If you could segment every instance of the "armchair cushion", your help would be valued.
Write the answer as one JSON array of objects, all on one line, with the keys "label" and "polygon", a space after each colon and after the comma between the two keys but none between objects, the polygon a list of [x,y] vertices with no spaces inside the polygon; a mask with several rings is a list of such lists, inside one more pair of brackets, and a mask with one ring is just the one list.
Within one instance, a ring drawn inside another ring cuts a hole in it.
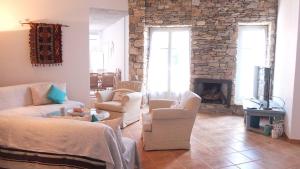
[{"label": "armchair cushion", "polygon": [[131,107],[137,104],[140,104],[141,97],[142,97],[140,92],[132,92],[134,93],[129,93],[123,96],[121,101],[111,101],[99,102],[95,103],[95,107],[102,110],[112,111],[119,112],[126,112],[127,109],[131,109]]},{"label": "armchair cushion", "polygon": [[173,104],[177,102],[175,101],[163,99],[157,99],[155,100],[149,100],[149,110],[151,113],[153,109],[160,108],[170,108],[172,104],[173,106]]},{"label": "armchair cushion", "polygon": [[95,107],[102,110],[113,111],[120,112],[124,112],[124,110],[121,102],[117,101],[109,101],[105,102],[95,103]]},{"label": "armchair cushion", "polygon": [[160,108],[158,109],[153,109],[152,113],[153,115],[153,120],[158,119],[156,120],[171,119],[183,119],[194,118],[195,116],[195,114],[191,112],[184,109],[175,108]]},{"label": "armchair cushion", "polygon": [[96,92],[97,102],[101,103],[102,102],[111,101],[113,97],[113,95],[112,90],[102,90],[104,91],[100,91]]}]

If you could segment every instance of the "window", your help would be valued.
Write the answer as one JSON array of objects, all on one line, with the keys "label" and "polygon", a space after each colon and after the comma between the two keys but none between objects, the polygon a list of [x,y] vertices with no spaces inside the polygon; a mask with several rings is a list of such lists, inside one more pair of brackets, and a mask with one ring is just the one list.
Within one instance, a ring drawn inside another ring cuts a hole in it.
[{"label": "window", "polygon": [[150,54],[149,58],[148,81],[148,87],[151,97],[162,98],[171,98],[189,89],[190,79],[190,32],[188,28],[152,28],[150,31]]},{"label": "window", "polygon": [[238,40],[237,57],[236,64],[235,99],[235,104],[242,104],[243,99],[248,98],[252,98],[254,94],[255,87],[254,83],[254,70],[255,66],[268,66],[268,52],[267,48],[268,44],[268,25],[240,25],[238,35]]}]

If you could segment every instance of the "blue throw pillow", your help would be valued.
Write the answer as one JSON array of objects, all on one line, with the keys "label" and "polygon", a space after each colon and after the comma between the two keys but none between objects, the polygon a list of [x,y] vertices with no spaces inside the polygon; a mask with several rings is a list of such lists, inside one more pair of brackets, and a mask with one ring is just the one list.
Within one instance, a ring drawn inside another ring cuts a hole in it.
[{"label": "blue throw pillow", "polygon": [[65,101],[66,93],[57,87],[53,85],[52,84],[47,97],[52,101],[57,104],[61,104]]}]

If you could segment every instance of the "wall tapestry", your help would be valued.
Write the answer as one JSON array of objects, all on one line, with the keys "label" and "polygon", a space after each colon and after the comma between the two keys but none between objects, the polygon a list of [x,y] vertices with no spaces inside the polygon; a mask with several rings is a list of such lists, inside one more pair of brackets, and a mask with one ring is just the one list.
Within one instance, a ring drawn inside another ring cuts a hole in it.
[{"label": "wall tapestry", "polygon": [[30,54],[31,64],[34,66],[57,65],[62,65],[62,33],[61,29],[62,25],[58,24],[33,23],[30,23],[30,31],[29,35],[30,37],[29,41],[30,45]]}]

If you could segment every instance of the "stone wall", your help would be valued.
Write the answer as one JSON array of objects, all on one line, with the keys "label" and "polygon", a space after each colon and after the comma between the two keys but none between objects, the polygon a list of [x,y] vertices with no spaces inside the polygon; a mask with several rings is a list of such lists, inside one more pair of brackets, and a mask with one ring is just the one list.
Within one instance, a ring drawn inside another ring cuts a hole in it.
[{"label": "stone wall", "polygon": [[129,11],[129,76],[130,80],[143,80],[144,70],[144,38],[145,15],[145,1],[143,0],[130,0],[128,1]]},{"label": "stone wall", "polygon": [[[144,40],[143,31],[153,26],[190,26],[192,33],[191,80],[191,89],[195,78],[229,79],[234,81],[235,73],[235,64],[237,49],[237,33],[239,24],[249,24],[253,23],[269,25],[270,40],[269,38],[270,50],[269,51],[271,65],[274,65],[275,33],[277,13],[277,0],[129,0],[130,22],[130,72],[131,78],[138,74],[139,80],[143,80],[143,68],[147,65],[143,61],[147,57],[144,53]],[[233,89],[234,92],[234,84]]]},{"label": "stone wall", "polygon": [[177,25],[191,25],[192,23],[192,1],[190,0],[146,0],[145,7],[146,5],[145,12],[145,17],[146,21],[145,25],[148,26],[156,26]]}]

